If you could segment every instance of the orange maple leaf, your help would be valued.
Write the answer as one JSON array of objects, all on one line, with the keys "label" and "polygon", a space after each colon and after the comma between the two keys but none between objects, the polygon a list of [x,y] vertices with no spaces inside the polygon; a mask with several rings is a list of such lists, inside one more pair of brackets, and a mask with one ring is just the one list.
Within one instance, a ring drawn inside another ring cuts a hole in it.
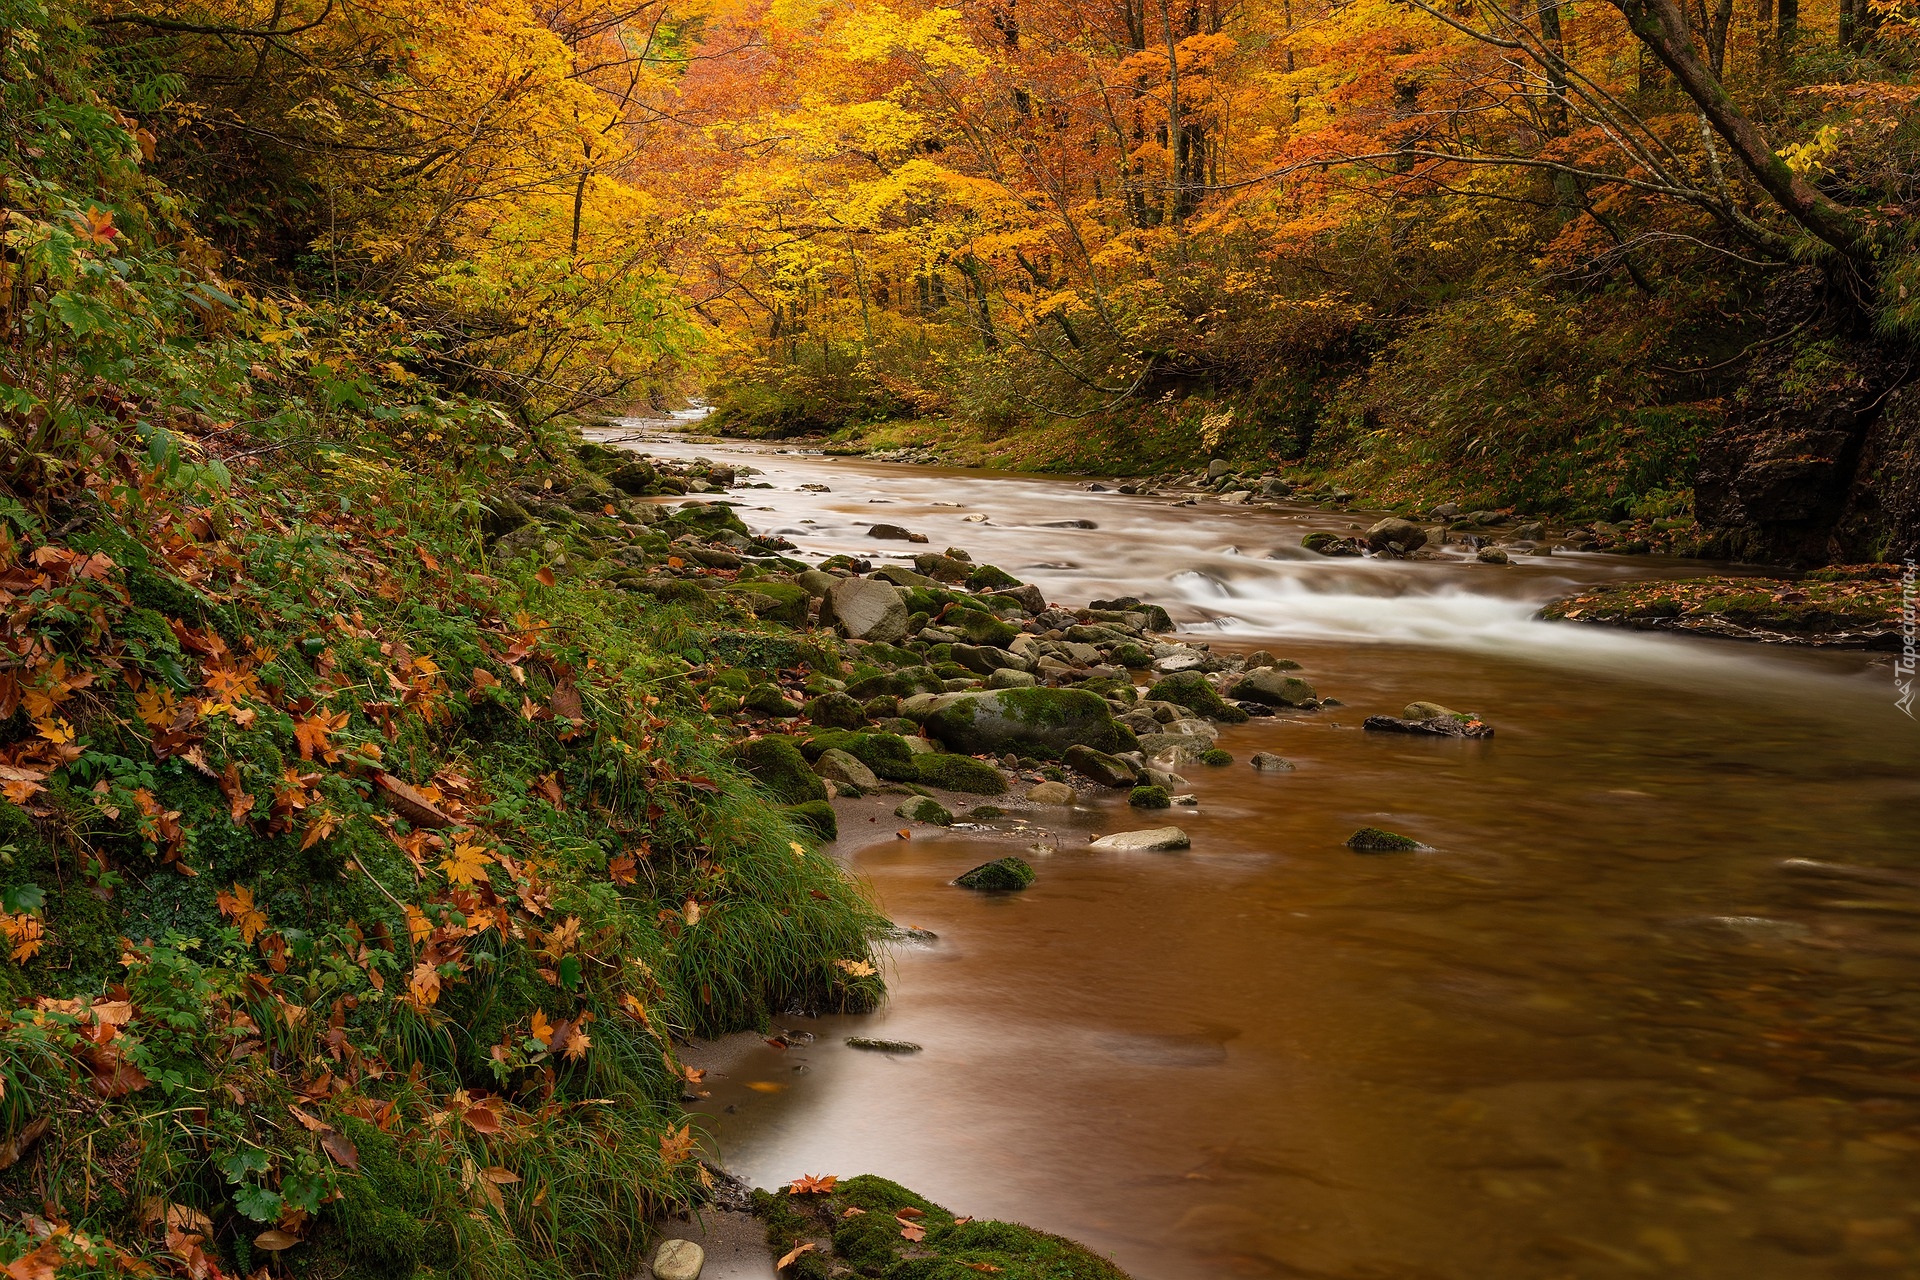
[{"label": "orange maple leaf", "polygon": [[832,1192],[837,1184],[837,1175],[803,1175],[789,1183],[789,1192],[794,1195],[825,1194]]},{"label": "orange maple leaf", "polygon": [[241,931],[243,943],[250,945],[267,928],[267,917],[265,912],[256,906],[253,893],[250,888],[236,883],[231,891],[216,892],[216,905],[223,916],[234,921]]},{"label": "orange maple leaf", "polygon": [[326,763],[338,762],[340,755],[330,744],[331,735],[345,727],[350,717],[348,712],[340,712],[333,715],[321,711],[297,721],[295,725],[295,736],[300,756],[304,760],[313,760],[317,758]]}]

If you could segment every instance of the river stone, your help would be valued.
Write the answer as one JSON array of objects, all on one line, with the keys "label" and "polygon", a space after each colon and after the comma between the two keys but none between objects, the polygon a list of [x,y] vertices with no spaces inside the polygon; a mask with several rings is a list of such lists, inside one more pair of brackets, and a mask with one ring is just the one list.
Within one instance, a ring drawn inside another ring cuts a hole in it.
[{"label": "river stone", "polygon": [[1268,772],[1284,772],[1293,771],[1295,767],[1291,762],[1274,753],[1262,751],[1254,754],[1248,763],[1257,771]]},{"label": "river stone", "polygon": [[1156,659],[1152,664],[1153,670],[1163,674],[1172,674],[1184,671],[1201,669],[1205,664],[1205,658],[1198,653],[1184,652]]},{"label": "river stone", "polygon": [[943,621],[944,625],[960,630],[973,645],[1005,649],[1014,642],[1020,633],[1017,628],[985,611],[976,609],[955,609],[949,611]]},{"label": "river stone", "polygon": [[698,1280],[704,1263],[704,1252],[700,1245],[686,1239],[670,1239],[662,1242],[653,1259],[652,1269],[655,1280]]},{"label": "river stone", "polygon": [[925,732],[963,754],[1001,754],[1012,748],[1021,754],[1056,758],[1070,746],[1081,745],[1107,751],[1121,746],[1122,730],[1113,722],[1107,702],[1094,692],[1069,689],[1019,688],[964,695],[925,714]]},{"label": "river stone", "polygon": [[807,569],[796,576],[796,584],[805,589],[811,598],[823,598],[839,579],[823,571],[816,569]]},{"label": "river stone", "polygon": [[1131,788],[1137,781],[1137,772],[1131,764],[1117,757],[1080,745],[1074,745],[1061,756],[1064,764],[1094,781],[1109,788]]},{"label": "river stone", "polygon": [[1409,720],[1430,720],[1442,718],[1466,719],[1462,715],[1440,704],[1428,701],[1416,701],[1408,704],[1403,710],[1402,717]]},{"label": "river stone", "polygon": [[1381,853],[1415,851],[1422,847],[1418,842],[1408,837],[1369,826],[1358,831],[1345,842],[1348,848],[1360,853]]},{"label": "river stone", "polygon": [[875,570],[872,576],[900,587],[915,587],[931,590],[940,589],[942,585],[940,581],[932,577],[899,566],[889,565]]},{"label": "river stone", "polygon": [[1036,678],[1029,672],[1009,667],[995,670],[988,675],[986,688],[993,690],[1034,687],[1037,683]]},{"label": "river stone", "polygon": [[953,824],[953,814],[931,797],[915,795],[901,802],[894,811],[895,816],[914,821],[945,827]]},{"label": "river stone", "polygon": [[1002,669],[1022,670],[1029,665],[1025,659],[1018,658],[1005,649],[984,645],[956,644],[951,646],[952,660],[960,665],[980,674],[989,676]]},{"label": "river stone", "polygon": [[1165,761],[1176,767],[1198,761],[1201,755],[1213,748],[1214,738],[1206,735],[1173,733],[1151,733],[1138,736],[1140,750],[1145,758],[1158,761]]},{"label": "river stone", "polygon": [[922,1051],[922,1046],[914,1042],[866,1037],[848,1037],[845,1041],[848,1047],[860,1050],[899,1054],[916,1053]]},{"label": "river stone", "polygon": [[1481,563],[1499,565],[1507,565],[1511,563],[1511,559],[1506,551],[1491,547],[1483,547],[1476,554],[1477,561]]},{"label": "river stone", "polygon": [[838,579],[827,592],[821,607],[821,625],[832,625],[848,638],[895,644],[905,638],[909,612],[893,584],[870,578]]},{"label": "river stone", "polygon": [[1043,595],[1038,587],[1031,584],[1021,584],[1015,587],[999,588],[994,591],[995,598],[1012,598],[1028,615],[1036,615],[1046,610],[1046,603]]},{"label": "river stone", "polygon": [[1298,677],[1290,676],[1271,666],[1262,666],[1246,673],[1231,689],[1230,696],[1235,700],[1257,702],[1268,706],[1285,707],[1297,707],[1317,697],[1312,686]]},{"label": "river stone", "polygon": [[929,540],[923,535],[915,534],[901,526],[889,523],[876,523],[868,527],[867,536],[878,539],[925,543]]},{"label": "river stone", "polygon": [[1007,892],[1023,890],[1033,882],[1035,875],[1031,866],[1022,859],[1009,856],[982,864],[961,875],[953,882],[958,886],[985,892]]},{"label": "river stone", "polygon": [[1411,521],[1390,517],[1380,521],[1366,531],[1367,543],[1377,550],[1385,549],[1391,544],[1395,544],[1404,551],[1410,552],[1420,549],[1428,541],[1425,529]]},{"label": "river stone", "polygon": [[1071,806],[1075,799],[1075,793],[1072,787],[1062,782],[1047,781],[1036,784],[1026,792],[1026,799],[1032,803],[1050,806]]},{"label": "river stone", "polygon": [[870,790],[879,786],[879,779],[868,766],[846,751],[835,748],[823,752],[813,765],[815,773],[825,779],[864,790]]},{"label": "river stone", "polygon": [[1208,464],[1206,472],[1206,481],[1212,482],[1232,472],[1233,468],[1232,463],[1224,459],[1211,459]]},{"label": "river stone", "polygon": [[1123,852],[1184,850],[1192,847],[1188,834],[1176,827],[1163,828],[1120,832],[1092,841],[1089,847],[1094,850]]},{"label": "river stone", "polygon": [[1404,719],[1385,716],[1369,716],[1363,722],[1363,730],[1371,732],[1388,732],[1419,735],[1464,738],[1487,738],[1494,735],[1493,727],[1482,722],[1443,717],[1432,719]]}]

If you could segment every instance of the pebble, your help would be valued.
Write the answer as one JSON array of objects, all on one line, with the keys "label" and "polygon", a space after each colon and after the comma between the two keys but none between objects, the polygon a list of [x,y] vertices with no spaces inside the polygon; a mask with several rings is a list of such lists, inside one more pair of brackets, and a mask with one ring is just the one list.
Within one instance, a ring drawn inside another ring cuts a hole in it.
[{"label": "pebble", "polygon": [[652,1266],[654,1280],[698,1280],[704,1263],[704,1251],[697,1243],[683,1239],[669,1239],[662,1243],[655,1255]]}]

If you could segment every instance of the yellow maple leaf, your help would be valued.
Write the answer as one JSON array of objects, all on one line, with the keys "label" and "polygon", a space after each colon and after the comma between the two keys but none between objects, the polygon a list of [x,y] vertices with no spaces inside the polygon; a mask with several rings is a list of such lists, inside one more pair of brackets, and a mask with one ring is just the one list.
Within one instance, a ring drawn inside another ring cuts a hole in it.
[{"label": "yellow maple leaf", "polygon": [[433,925],[419,908],[410,903],[404,906],[404,913],[412,942],[416,947],[425,942],[433,931]]},{"label": "yellow maple leaf", "polygon": [[437,1001],[441,988],[440,976],[436,967],[429,962],[423,961],[416,965],[409,978],[409,999],[417,1008],[424,1009],[431,1006]]},{"label": "yellow maple leaf", "polygon": [[537,1009],[533,1011],[531,1023],[531,1038],[535,1039],[544,1047],[550,1043],[553,1031],[552,1025],[541,1010]]},{"label": "yellow maple leaf", "polygon": [[564,1050],[564,1056],[570,1060],[577,1060],[583,1057],[592,1044],[590,1038],[584,1030],[575,1029],[570,1035]]},{"label": "yellow maple leaf", "polygon": [[448,856],[438,864],[450,882],[461,885],[470,886],[484,874],[483,868],[496,860],[480,847],[471,843],[464,837],[457,837],[454,845]]}]

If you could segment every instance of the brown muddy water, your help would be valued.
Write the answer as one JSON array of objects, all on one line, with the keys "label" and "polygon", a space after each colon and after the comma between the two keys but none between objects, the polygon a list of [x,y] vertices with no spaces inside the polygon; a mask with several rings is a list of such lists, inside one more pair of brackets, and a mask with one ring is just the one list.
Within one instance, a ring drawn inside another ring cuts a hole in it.
[{"label": "brown muddy water", "polygon": [[[961,472],[655,440],[639,448],[750,463],[774,489],[734,492],[749,526],[780,531],[810,552],[903,553],[863,535],[864,522],[897,521],[1033,581],[1064,604],[1124,592],[1167,605],[1193,640],[1292,657],[1335,709],[1224,728],[1231,768],[1187,767],[1200,807],[1168,816],[1193,836],[1190,853],[1114,855],[1087,851],[1087,837],[1149,824],[1114,797],[996,820],[993,831],[893,838],[894,821],[848,830],[839,851],[893,918],[939,935],[891,953],[891,1003],[872,1017],[776,1020],[818,1038],[789,1048],[740,1047],[707,1082],[709,1127],[727,1164],[763,1187],[806,1173],[883,1173],[963,1213],[1013,1219],[1084,1241],[1144,1280],[1232,1276],[1394,1280],[1644,1276],[1778,1278],[1920,1276],[1920,866],[1912,833],[1920,787],[1920,727],[1898,712],[1887,660],[1542,624],[1531,613],[1568,586],[1685,567],[1577,554],[1495,565],[1322,560],[1297,551],[1307,529],[1346,530],[1350,517],[1088,493],[1067,480]],[[1359,722],[1419,698],[1482,713],[1498,730],[1489,742],[1364,735]],[[1022,895],[985,898],[947,883],[965,868],[1038,841],[1037,883]],[[1363,857],[1341,845],[1362,824],[1415,835],[1431,852]],[[845,1047],[851,1034],[914,1040],[924,1051],[895,1057]],[[1294,760],[1296,772],[1260,775],[1244,762],[1260,749]],[[1793,858],[1882,870],[1834,879]]]}]

